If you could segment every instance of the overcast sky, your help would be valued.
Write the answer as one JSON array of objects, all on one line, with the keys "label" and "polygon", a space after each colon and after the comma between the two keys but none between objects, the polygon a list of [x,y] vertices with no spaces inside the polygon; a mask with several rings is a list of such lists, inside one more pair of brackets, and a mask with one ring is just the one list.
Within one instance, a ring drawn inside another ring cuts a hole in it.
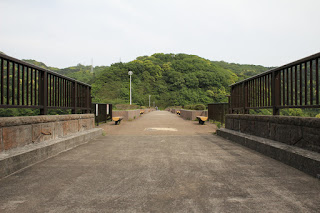
[{"label": "overcast sky", "polygon": [[56,0],[0,0],[0,50],[11,56],[21,59],[34,59],[43,62],[48,65],[61,68],[75,65],[79,63],[89,65],[92,57],[94,65],[109,65],[118,61],[127,62],[133,60],[139,56],[157,53],[180,53],[193,54],[211,60],[221,60],[229,62],[252,64],[258,64],[266,66],[279,66],[320,51],[320,29],[319,25],[320,15],[320,0],[191,0]]}]

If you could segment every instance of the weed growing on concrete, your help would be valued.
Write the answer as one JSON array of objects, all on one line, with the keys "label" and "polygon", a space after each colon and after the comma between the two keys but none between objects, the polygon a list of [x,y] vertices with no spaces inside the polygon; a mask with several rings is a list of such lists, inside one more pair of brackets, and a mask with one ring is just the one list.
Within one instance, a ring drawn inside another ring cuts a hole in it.
[{"label": "weed growing on concrete", "polygon": [[218,121],[210,120],[210,123],[215,124],[219,130],[221,127],[224,127],[224,124]]}]

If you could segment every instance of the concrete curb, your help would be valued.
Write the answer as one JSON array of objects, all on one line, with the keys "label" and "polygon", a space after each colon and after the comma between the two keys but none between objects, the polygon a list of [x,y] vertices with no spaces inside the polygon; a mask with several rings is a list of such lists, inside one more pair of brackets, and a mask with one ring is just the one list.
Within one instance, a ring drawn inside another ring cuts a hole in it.
[{"label": "concrete curb", "polygon": [[227,129],[222,128],[217,131],[217,135],[247,147],[279,161],[295,168],[310,175],[320,179],[320,154],[318,153],[296,147],[292,146],[279,142],[255,136],[249,135],[235,131]]},{"label": "concrete curb", "polygon": [[78,146],[85,143],[89,142],[89,140],[93,139],[102,134],[102,129],[98,128],[87,130],[76,134],[70,135],[53,140],[28,145],[11,150],[6,152],[0,153],[0,179],[9,175],[19,170],[54,156],[62,152],[69,150]]}]

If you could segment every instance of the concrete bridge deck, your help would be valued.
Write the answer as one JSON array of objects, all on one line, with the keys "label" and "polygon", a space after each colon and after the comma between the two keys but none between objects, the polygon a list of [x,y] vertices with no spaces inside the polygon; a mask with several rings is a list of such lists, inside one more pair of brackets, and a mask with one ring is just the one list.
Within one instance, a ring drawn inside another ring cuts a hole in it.
[{"label": "concrete bridge deck", "polygon": [[[102,136],[91,142],[20,171],[0,181],[0,212],[179,212],[320,212],[320,181],[293,168],[212,134],[214,128],[213,124],[198,125],[196,121],[186,121],[169,112],[157,111],[145,115],[137,120],[130,122],[124,122],[117,126],[108,124],[103,127],[108,131],[107,136]],[[157,128],[174,128],[172,129],[155,129]]]}]

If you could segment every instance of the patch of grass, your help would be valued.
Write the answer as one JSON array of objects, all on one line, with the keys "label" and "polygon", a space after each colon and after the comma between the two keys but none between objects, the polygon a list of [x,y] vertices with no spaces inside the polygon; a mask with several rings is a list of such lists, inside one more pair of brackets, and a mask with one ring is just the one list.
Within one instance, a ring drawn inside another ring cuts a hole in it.
[{"label": "patch of grass", "polygon": [[210,120],[210,124],[211,123],[216,125],[219,130],[220,128],[226,126],[224,124],[218,121]]},{"label": "patch of grass", "polygon": [[102,131],[102,135],[105,136],[108,134],[104,131]]}]

